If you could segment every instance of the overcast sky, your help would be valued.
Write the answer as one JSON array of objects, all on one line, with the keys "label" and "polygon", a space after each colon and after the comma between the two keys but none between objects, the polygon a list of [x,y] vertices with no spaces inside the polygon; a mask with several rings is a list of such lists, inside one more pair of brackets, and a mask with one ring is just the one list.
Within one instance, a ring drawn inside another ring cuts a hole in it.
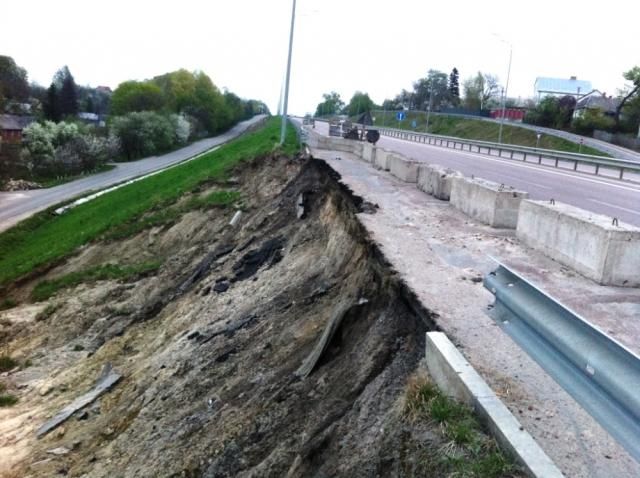
[{"label": "overcast sky", "polygon": [[[612,95],[625,84],[621,73],[640,63],[640,49],[637,32],[640,2],[616,0],[597,3],[553,0],[521,1],[331,0],[298,0],[289,106],[289,111],[300,114],[314,110],[324,92],[335,90],[347,101],[356,90],[367,91],[377,104],[391,97],[433,68],[448,72],[457,66],[462,80],[480,70],[498,75],[505,82],[511,43],[513,51],[509,96],[531,97],[536,76],[567,78],[573,75],[592,82],[593,86]],[[21,0],[4,2],[0,10],[0,54],[10,55],[28,71],[30,80],[47,86],[56,70],[67,64],[79,84],[116,86],[127,79],[141,80],[180,68],[204,70],[219,88],[225,87],[243,97],[264,100],[275,113],[284,76],[292,0],[183,0],[170,2],[161,0],[77,0]]]}]

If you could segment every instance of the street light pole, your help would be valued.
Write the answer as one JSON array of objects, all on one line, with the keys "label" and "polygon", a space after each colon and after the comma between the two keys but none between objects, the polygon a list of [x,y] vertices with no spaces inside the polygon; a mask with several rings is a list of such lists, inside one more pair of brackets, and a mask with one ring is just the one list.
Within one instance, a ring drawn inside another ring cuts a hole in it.
[{"label": "street light pole", "polygon": [[280,144],[284,144],[285,139],[286,130],[287,124],[288,102],[289,86],[291,65],[292,49],[294,30],[296,4],[296,0],[293,0],[291,20],[289,43],[287,66],[283,107],[281,133],[280,140]]},{"label": "street light pole", "polygon": [[510,72],[512,61],[512,52],[513,48],[511,43],[508,43],[510,48],[508,68],[506,83],[504,91],[502,110],[500,125],[499,130],[499,134],[498,143],[502,143],[502,136],[504,121],[506,106],[506,101],[509,83],[510,77]]}]

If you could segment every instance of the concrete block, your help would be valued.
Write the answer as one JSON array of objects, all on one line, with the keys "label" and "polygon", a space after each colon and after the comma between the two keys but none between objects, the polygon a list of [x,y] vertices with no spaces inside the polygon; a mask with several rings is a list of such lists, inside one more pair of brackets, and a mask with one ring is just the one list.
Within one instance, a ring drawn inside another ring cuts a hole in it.
[{"label": "concrete block", "polygon": [[442,200],[448,201],[450,198],[453,179],[457,177],[461,178],[463,177],[460,172],[434,164],[423,164],[418,167],[417,187],[424,192]]},{"label": "concrete block", "polygon": [[405,182],[412,183],[417,183],[418,168],[421,163],[407,158],[399,154],[395,154],[390,156],[388,160],[389,169],[392,175]]},{"label": "concrete block", "polygon": [[524,469],[528,476],[543,478],[559,478],[563,476],[557,467],[507,408],[443,333],[439,332],[428,332],[426,343],[426,361],[430,376],[444,393],[471,406],[490,430],[498,442]]},{"label": "concrete block", "polygon": [[519,205],[522,200],[528,198],[528,193],[489,181],[480,179],[462,178],[453,178],[451,190],[450,201],[452,205],[466,214],[482,222],[496,228],[506,228],[515,229],[517,225]]},{"label": "concrete block", "polygon": [[394,154],[383,149],[377,148],[376,155],[374,159],[374,166],[378,169],[389,171],[389,157]]},{"label": "concrete block", "polygon": [[640,287],[640,228],[623,223],[612,225],[612,218],[587,211],[566,204],[527,200],[521,203],[516,232],[517,237],[526,244],[541,251],[550,257],[603,285]]},{"label": "concrete block", "polygon": [[364,144],[363,142],[362,155],[362,159],[368,162],[373,164],[374,162],[377,148],[373,144],[366,142]]}]

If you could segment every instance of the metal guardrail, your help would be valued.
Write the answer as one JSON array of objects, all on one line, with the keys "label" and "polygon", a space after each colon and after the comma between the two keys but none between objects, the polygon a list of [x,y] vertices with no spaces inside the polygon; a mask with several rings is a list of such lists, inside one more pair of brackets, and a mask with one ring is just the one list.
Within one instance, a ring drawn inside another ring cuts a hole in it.
[{"label": "metal guardrail", "polygon": [[[616,159],[598,156],[544,149],[474,140],[470,140],[454,137],[415,132],[392,128],[377,128],[380,133],[391,137],[426,144],[491,155],[509,159],[520,159],[515,156],[520,156],[522,161],[527,162],[527,158],[537,158],[537,163],[543,165],[543,159],[552,160],[554,168],[569,169],[560,167],[560,162],[570,162],[573,170],[577,172],[579,164],[585,164],[593,166],[593,173],[598,176],[602,169],[617,170],[619,179],[625,179],[625,173],[640,174],[640,163],[632,161]],[[631,180],[638,181],[638,177]]]},{"label": "metal guardrail", "polygon": [[496,270],[485,277],[483,285],[495,295],[495,302],[488,313],[509,336],[517,343],[537,362],[636,459],[640,462],[640,358],[632,352],[573,312],[501,264]]}]

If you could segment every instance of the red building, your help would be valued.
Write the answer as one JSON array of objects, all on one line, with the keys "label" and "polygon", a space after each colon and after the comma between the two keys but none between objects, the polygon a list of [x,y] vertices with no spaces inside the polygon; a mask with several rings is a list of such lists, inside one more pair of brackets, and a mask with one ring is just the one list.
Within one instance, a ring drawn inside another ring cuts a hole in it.
[{"label": "red building", "polygon": [[2,114],[0,114],[0,138],[2,139],[2,143],[7,144],[20,144],[22,141],[22,131],[27,125],[34,121],[33,117]]},{"label": "red building", "polygon": [[[522,122],[523,119],[527,111],[524,108],[512,107],[510,108],[506,108],[504,112],[504,118],[509,121],[516,122]],[[502,116],[502,109],[495,109],[491,111],[491,118],[496,119],[500,119]]]}]

